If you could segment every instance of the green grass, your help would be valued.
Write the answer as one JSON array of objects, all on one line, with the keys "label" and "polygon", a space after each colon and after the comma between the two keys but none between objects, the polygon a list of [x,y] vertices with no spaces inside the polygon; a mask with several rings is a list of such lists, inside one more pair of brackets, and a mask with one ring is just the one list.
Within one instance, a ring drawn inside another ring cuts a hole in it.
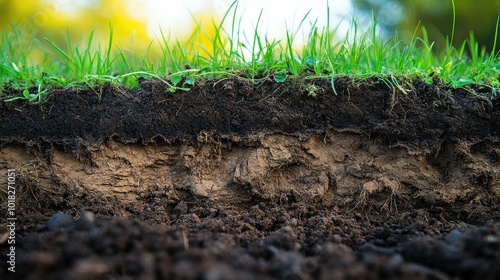
[{"label": "green grass", "polygon": [[[12,26],[11,31],[1,33],[0,52],[0,99],[7,101],[21,99],[33,102],[41,101],[52,87],[94,87],[107,83],[136,87],[138,77],[159,79],[169,86],[170,91],[187,90],[200,79],[207,79],[237,76],[244,79],[254,80],[271,77],[278,83],[284,82],[290,75],[310,79],[331,79],[333,88],[335,78],[346,76],[361,81],[369,77],[376,77],[391,87],[407,92],[411,91],[411,81],[418,79],[431,83],[433,77],[437,77],[453,88],[464,88],[473,92],[473,86],[487,87],[495,96],[500,87],[500,53],[494,54],[480,47],[473,35],[457,49],[449,43],[445,52],[437,54],[433,51],[433,43],[428,40],[424,27],[421,37],[414,36],[409,40],[402,40],[396,36],[389,39],[381,38],[377,32],[377,22],[373,18],[372,29],[362,31],[354,19],[345,39],[334,36],[338,27],[332,27],[330,23],[320,29],[315,23],[310,30],[306,44],[301,48],[293,47],[299,30],[288,30],[284,39],[280,41],[258,33],[260,16],[257,21],[256,32],[246,39],[237,20],[238,3],[234,2],[220,22],[212,22],[216,34],[210,38],[211,46],[194,46],[193,42],[182,43],[170,40],[164,32],[147,49],[137,53],[117,47],[113,41],[113,30],[110,26],[109,38],[105,44],[95,41],[94,33],[90,34],[84,44],[74,43],[69,33],[65,45],[58,45],[49,38],[39,41],[32,37],[20,26]],[[198,27],[194,36],[206,36],[201,24],[194,19]],[[33,49],[42,54],[36,63],[30,54]],[[19,92],[19,96],[6,96],[6,87],[11,92]],[[499,28],[500,16],[496,26],[495,47]],[[306,12],[300,25],[309,19]],[[329,8],[326,15],[330,18]]]}]

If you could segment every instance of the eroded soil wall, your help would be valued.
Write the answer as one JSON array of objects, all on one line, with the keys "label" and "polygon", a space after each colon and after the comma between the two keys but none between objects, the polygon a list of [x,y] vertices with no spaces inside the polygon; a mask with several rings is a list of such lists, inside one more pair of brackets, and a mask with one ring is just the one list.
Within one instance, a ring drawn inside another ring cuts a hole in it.
[{"label": "eroded soil wall", "polygon": [[[147,208],[149,203],[144,197],[156,190],[164,190],[166,199],[170,196],[175,206],[178,191],[188,193],[192,196],[206,198],[223,208],[244,209],[256,201],[269,200],[284,203],[291,201],[313,201],[327,207],[333,206],[348,210],[370,206],[376,211],[391,212],[411,208],[444,206],[455,211],[471,211],[476,207],[497,204],[500,197],[500,148],[498,144],[484,143],[468,146],[461,143],[443,143],[439,151],[433,154],[423,153],[415,154],[402,147],[390,147],[366,136],[352,133],[331,132],[305,138],[279,134],[262,135],[241,139],[214,139],[209,135],[200,135],[200,141],[194,144],[178,143],[156,145],[126,144],[110,141],[77,153],[54,147],[49,150],[8,145],[0,148],[0,166],[15,166],[27,197],[38,198],[31,193],[42,192],[48,193],[56,205],[76,204],[72,207],[83,207],[83,204],[71,202],[81,196],[93,196],[112,201],[108,207],[121,216],[135,217],[133,207]],[[164,207],[169,215],[168,200]]]}]

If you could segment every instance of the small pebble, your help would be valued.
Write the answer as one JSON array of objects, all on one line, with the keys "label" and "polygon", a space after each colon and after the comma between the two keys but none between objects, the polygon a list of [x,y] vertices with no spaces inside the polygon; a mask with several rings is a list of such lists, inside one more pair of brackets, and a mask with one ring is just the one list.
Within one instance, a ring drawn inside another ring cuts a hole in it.
[{"label": "small pebble", "polygon": [[80,213],[80,217],[77,222],[76,228],[80,230],[86,229],[90,229],[94,223],[94,214],[91,212],[87,211],[83,211]]},{"label": "small pebble", "polygon": [[462,240],[463,240],[464,234],[460,231],[457,228],[449,233],[448,234],[445,239],[451,245],[455,246],[459,245]]},{"label": "small pebble", "polygon": [[73,221],[72,217],[69,215],[65,214],[61,212],[57,212],[46,224],[46,226],[49,231],[54,231],[58,229],[67,227],[71,225],[72,225]]}]

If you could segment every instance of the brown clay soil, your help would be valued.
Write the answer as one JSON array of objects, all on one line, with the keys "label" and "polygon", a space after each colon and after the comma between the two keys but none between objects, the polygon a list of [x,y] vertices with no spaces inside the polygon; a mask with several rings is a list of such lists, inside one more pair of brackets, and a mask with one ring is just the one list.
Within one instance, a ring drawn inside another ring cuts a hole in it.
[{"label": "brown clay soil", "polygon": [[[142,79],[140,90],[133,90],[109,85],[98,88],[55,89],[41,105],[18,101],[0,104],[0,213],[0,279],[500,279],[500,100],[486,89],[452,90],[436,80],[431,84],[406,80],[407,92],[389,88],[376,78],[358,81],[335,79],[335,93],[329,80],[288,79],[285,83],[276,83],[270,78],[253,83],[237,78],[200,82],[188,92],[170,93],[163,83]],[[7,271],[9,249],[7,169],[15,169],[15,273]]]}]

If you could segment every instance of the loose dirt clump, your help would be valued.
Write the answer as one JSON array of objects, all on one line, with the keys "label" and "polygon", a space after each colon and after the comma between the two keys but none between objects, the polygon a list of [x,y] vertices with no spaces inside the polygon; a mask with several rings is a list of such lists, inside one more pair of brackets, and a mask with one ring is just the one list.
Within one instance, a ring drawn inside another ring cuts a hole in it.
[{"label": "loose dirt clump", "polygon": [[[357,82],[345,78],[336,80],[334,93],[329,80],[288,79],[284,84],[266,80],[254,84],[237,78],[202,82],[187,92],[170,93],[159,81],[143,81],[139,92],[107,85],[99,89],[54,89],[47,101],[36,105],[20,102],[0,103],[0,164],[2,170],[16,169],[16,274],[8,272],[6,260],[0,264],[1,278],[66,279],[104,278],[181,279],[494,279],[500,278],[500,99],[447,88],[437,81],[433,85],[414,80],[411,92],[399,92],[376,80]],[[10,249],[8,242],[9,231],[4,226],[0,231],[0,252],[4,259]],[[0,195],[2,213],[6,213],[8,196],[5,188]],[[0,180],[6,184],[8,175],[3,171]],[[0,222],[7,225],[7,215],[2,215]]]}]

